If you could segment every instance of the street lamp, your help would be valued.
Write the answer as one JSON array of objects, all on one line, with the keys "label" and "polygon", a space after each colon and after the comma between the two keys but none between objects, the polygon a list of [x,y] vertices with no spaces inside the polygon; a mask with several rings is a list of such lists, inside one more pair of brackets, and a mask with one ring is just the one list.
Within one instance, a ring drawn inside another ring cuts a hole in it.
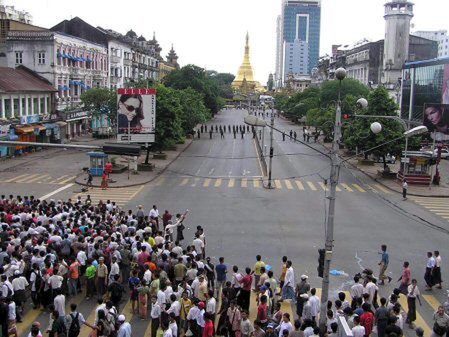
[{"label": "street lamp", "polygon": [[[271,121],[269,126],[270,128],[270,149],[269,156],[268,179],[268,184],[267,188],[271,189],[272,187],[273,189],[272,182],[272,162],[274,154],[273,143],[274,134],[273,136],[274,126],[274,115],[272,112],[271,117]],[[257,126],[265,128],[268,125],[266,121],[256,117],[252,115],[248,115],[244,117],[244,120],[245,124],[252,126],[257,127]]]},{"label": "street lamp", "polygon": [[375,122],[370,125],[370,127],[371,131],[375,134],[377,134],[381,132],[382,130],[382,126],[379,122]]}]

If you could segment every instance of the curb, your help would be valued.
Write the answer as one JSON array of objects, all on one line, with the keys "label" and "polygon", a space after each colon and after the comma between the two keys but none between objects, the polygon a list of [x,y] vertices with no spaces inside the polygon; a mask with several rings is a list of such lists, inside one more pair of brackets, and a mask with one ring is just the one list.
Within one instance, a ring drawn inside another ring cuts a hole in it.
[{"label": "curb", "polygon": [[[133,187],[143,185],[150,183],[156,179],[166,171],[171,164],[179,158],[181,154],[189,148],[193,142],[192,138],[189,143],[185,146],[185,148],[181,151],[164,167],[153,177],[149,180],[133,184],[130,184],[118,186],[110,186],[107,188],[112,189],[116,189],[129,187]],[[75,184],[82,186],[86,186],[86,183],[80,182],[75,180]],[[92,187],[101,187],[101,185],[92,185]]]}]

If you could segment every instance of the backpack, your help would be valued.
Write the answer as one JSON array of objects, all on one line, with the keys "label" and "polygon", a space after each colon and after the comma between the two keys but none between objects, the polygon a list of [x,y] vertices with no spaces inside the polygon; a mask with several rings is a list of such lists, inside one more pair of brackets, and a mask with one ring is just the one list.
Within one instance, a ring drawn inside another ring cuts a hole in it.
[{"label": "backpack", "polygon": [[40,272],[37,272],[33,270],[32,273],[34,273],[36,275],[35,282],[35,288],[37,292],[41,287],[42,283],[43,280],[41,275]]},{"label": "backpack", "polygon": [[71,252],[71,244],[69,240],[67,239],[66,239],[62,241],[61,246],[61,254],[65,256],[69,256]]},{"label": "backpack", "polygon": [[8,291],[7,292],[7,298],[10,298],[11,297],[13,293],[12,294],[12,289],[5,283],[6,286]]},{"label": "backpack", "polygon": [[68,337],[78,337],[78,336],[80,332],[80,324],[78,316],[79,318],[79,313],[77,313],[74,317],[71,313],[70,315],[72,319],[72,321],[70,325],[68,333]]}]

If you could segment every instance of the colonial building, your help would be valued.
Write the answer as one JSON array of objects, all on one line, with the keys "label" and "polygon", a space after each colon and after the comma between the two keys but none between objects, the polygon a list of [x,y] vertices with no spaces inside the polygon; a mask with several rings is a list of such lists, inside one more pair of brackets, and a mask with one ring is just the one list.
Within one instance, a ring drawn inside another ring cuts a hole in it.
[{"label": "colonial building", "polygon": [[15,21],[22,22],[28,24],[32,24],[32,16],[27,12],[26,11],[18,10],[13,6],[8,6],[4,4],[4,0],[0,0],[0,19],[12,20]]},{"label": "colonial building", "polygon": [[172,47],[169,53],[166,57],[166,61],[161,61],[159,64],[159,80],[162,81],[164,77],[168,75],[171,72],[177,69],[179,69],[179,65],[177,61],[178,57],[172,45]]}]

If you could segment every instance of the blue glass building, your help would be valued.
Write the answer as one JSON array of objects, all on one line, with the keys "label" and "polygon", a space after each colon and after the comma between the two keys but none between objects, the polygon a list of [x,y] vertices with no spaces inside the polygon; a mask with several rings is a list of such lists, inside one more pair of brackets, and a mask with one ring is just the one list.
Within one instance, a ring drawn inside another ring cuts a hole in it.
[{"label": "blue glass building", "polygon": [[[321,3],[321,0],[286,0],[283,2],[282,25],[283,43],[294,43],[295,39],[306,42],[308,50],[308,58],[307,73],[310,74],[313,68],[317,66],[319,58],[320,42]],[[289,64],[284,64],[284,75],[288,74]],[[286,63],[288,61],[288,55],[284,55]],[[284,53],[287,51],[283,48]]]}]

